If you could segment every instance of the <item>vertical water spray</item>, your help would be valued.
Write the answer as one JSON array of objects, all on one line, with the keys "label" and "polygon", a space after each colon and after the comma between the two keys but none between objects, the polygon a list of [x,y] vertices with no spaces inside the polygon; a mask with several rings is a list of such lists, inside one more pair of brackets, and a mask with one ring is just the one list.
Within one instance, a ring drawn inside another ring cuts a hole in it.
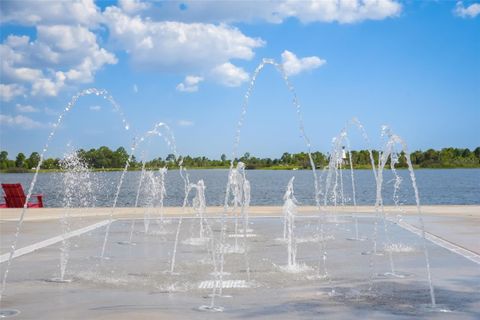
[{"label": "vertical water spray", "polygon": [[[142,186],[146,171],[145,168],[146,162],[144,157],[141,158],[143,158],[142,162],[142,166],[138,184],[137,189],[134,206],[134,208],[137,208],[138,206],[141,188]],[[132,220],[130,228],[129,237],[128,241],[120,241],[119,244],[127,244],[134,245],[133,238],[133,234],[134,232],[136,219],[132,217]]]},{"label": "vertical water spray", "polygon": [[208,235],[208,239],[209,239],[207,248],[211,255],[212,264],[213,268],[213,272],[214,280],[215,284],[212,289],[212,293],[210,295],[211,299],[209,305],[203,305],[198,308],[200,311],[219,312],[223,312],[224,308],[220,306],[216,305],[216,297],[220,295],[217,293],[219,290],[217,283],[221,282],[220,281],[220,274],[218,266],[220,252],[222,249],[220,245],[216,240],[211,227],[207,220],[205,220],[205,229]]},{"label": "vertical water spray", "polygon": [[158,211],[160,218],[161,227],[163,228],[164,226],[164,201],[166,194],[167,196],[166,187],[166,183],[165,178],[168,170],[167,167],[163,167],[165,168],[160,168],[158,171],[159,176],[158,177],[159,199],[158,202]]},{"label": "vertical water spray", "polygon": [[353,213],[355,228],[355,236],[356,237],[351,240],[361,241],[365,239],[360,238],[359,234],[358,217],[358,212],[356,196],[356,188],[354,172],[353,165],[353,159],[349,139],[346,137],[347,150],[348,154],[348,160],[349,164],[351,181],[352,187],[352,198],[354,209],[354,215]]},{"label": "vertical water spray", "polygon": [[[122,173],[121,181],[122,180],[132,158],[133,157],[137,147],[145,142],[145,140],[155,136],[162,137],[167,147],[171,149],[178,163],[180,176],[184,184],[185,194],[187,191],[188,179],[188,175],[185,168],[183,166],[183,159],[180,159],[177,150],[175,138],[173,132],[167,124],[163,122],[157,122],[151,130],[147,131],[143,136],[138,139],[135,139],[129,159]],[[137,190],[135,205],[137,207],[143,180],[145,176],[145,155],[143,155],[142,173]],[[103,258],[105,253],[105,247],[108,240],[110,226],[111,222],[107,226],[104,240],[104,244],[102,247],[102,251],[101,258]],[[131,226],[129,243],[132,243],[133,232],[135,224],[135,220],[133,220]],[[117,188],[117,191],[115,199],[117,199],[121,188]],[[110,216],[112,219],[113,215],[113,211]],[[125,244],[125,241],[120,243]],[[161,171],[160,174],[164,174]],[[116,200],[114,202],[116,205]],[[163,204],[163,197],[162,202]]]},{"label": "vertical water spray", "polygon": [[160,217],[160,221],[159,223],[163,232],[163,210],[164,198],[166,194],[165,181],[166,168],[162,168],[157,171],[159,172],[151,171],[146,171],[145,176],[146,176],[144,185],[145,203],[146,205],[144,211],[144,223],[145,233],[148,233],[151,220],[152,220],[152,213],[155,211],[157,215],[156,219],[158,223],[158,212]]},{"label": "vertical water spray", "polygon": [[169,269],[170,274],[175,274],[174,270],[175,270],[176,255],[177,251],[178,244],[180,231],[183,219],[183,217],[180,217],[179,220],[176,231],[174,245],[170,267],[170,271]]},{"label": "vertical water spray", "polygon": [[327,211],[327,207],[330,201],[334,207],[335,215],[336,217],[337,200],[338,174],[339,166],[341,166],[342,156],[342,149],[341,147],[342,139],[346,134],[343,129],[339,136],[332,139],[332,147],[329,159],[328,166],[326,167],[327,173],[324,191],[323,206],[323,213],[320,223],[319,237],[321,245],[321,250],[322,256],[321,258],[323,270],[323,275],[316,275],[320,278],[326,279],[331,290],[329,294],[333,296],[336,292],[333,285],[331,277],[328,270],[327,263],[328,252],[327,249],[327,236],[325,230]]},{"label": "vertical water spray", "polygon": [[62,190],[64,190],[63,201],[63,205],[64,211],[61,219],[62,233],[63,238],[60,250],[60,276],[49,280],[55,282],[71,282],[71,279],[65,279],[66,271],[70,256],[71,244],[71,240],[66,237],[70,230],[70,209],[76,207],[88,207],[95,202],[95,196],[92,184],[92,177],[87,164],[80,157],[77,152],[71,152],[66,154],[60,162],[60,166],[63,172],[60,173],[62,186]]},{"label": "vertical water spray", "polygon": [[245,263],[246,270],[247,276],[247,281],[251,281],[250,269],[250,265],[248,251],[247,234],[250,230],[249,229],[249,217],[250,193],[251,189],[250,186],[250,182],[246,178],[245,171],[243,171],[243,181],[244,179],[243,188],[243,200],[241,210],[244,221],[243,226],[243,243]]},{"label": "vertical water spray", "polygon": [[134,141],[133,146],[132,144],[130,155],[125,164],[123,171],[122,171],[119,183],[117,185],[116,191],[112,207],[109,214],[109,221],[106,227],[104,238],[101,251],[100,258],[102,262],[105,257],[106,247],[108,240],[111,226],[114,220],[114,214],[116,207],[121,188],[123,184],[124,178],[134,154],[136,146],[136,142]]},{"label": "vertical water spray", "polygon": [[204,216],[206,210],[205,189],[204,181],[203,180],[199,180],[197,184],[197,196],[194,198],[193,202],[193,206],[195,210],[198,214],[199,220],[199,235],[200,239],[204,239],[204,223],[205,225]]},{"label": "vertical water spray", "polygon": [[[164,141],[167,146],[172,152],[176,162],[178,160],[179,174],[184,184],[185,199],[182,208],[185,209],[189,190],[189,179],[187,171],[183,164],[183,158],[180,157],[177,151],[176,141],[173,132],[167,124],[163,122],[157,122],[151,130],[148,131],[138,140],[138,144],[144,143],[146,139],[156,136],[163,138]],[[159,177],[154,180],[159,209],[160,211],[160,217],[163,222],[163,211],[164,197],[166,196],[165,177],[168,168],[162,168],[158,170]],[[175,235],[175,239],[170,266],[170,273],[174,273],[176,255],[181,227],[183,219],[184,218],[180,217]],[[141,177],[137,191],[136,205],[138,205],[138,196],[140,191],[142,179]],[[145,171],[145,159],[142,168],[142,172]],[[134,225],[132,221],[132,223],[131,235]]]},{"label": "vertical water spray", "polygon": [[283,210],[286,221],[287,237],[287,268],[290,270],[295,270],[296,266],[297,266],[296,257],[297,246],[294,232],[295,226],[295,216],[297,212],[297,201],[294,195],[293,183],[295,178],[296,177],[292,177],[288,182],[287,189],[285,193],[283,198],[284,202],[282,210]]},{"label": "vertical water spray", "polygon": [[17,223],[14,239],[10,247],[9,258],[2,278],[2,282],[0,290],[0,300],[1,302],[5,289],[9,271],[16,248],[24,219],[27,209],[27,203],[30,201],[36,181],[46,153],[49,148],[51,142],[64,118],[76,104],[81,97],[92,95],[101,96],[111,104],[115,112],[117,112],[120,116],[125,130],[129,130],[129,125],[125,118],[121,109],[110,94],[106,90],[93,88],[89,88],[80,92],[73,96],[53,125],[53,129],[50,133],[40,155],[40,159],[38,163],[32,180],[28,189],[24,205]]},{"label": "vertical water spray", "polygon": [[[361,135],[363,139],[366,144],[369,156],[371,169],[373,174],[375,185],[377,181],[377,171],[373,154],[370,141],[366,131],[363,125],[358,119],[354,117],[347,124],[345,130],[351,126],[355,127],[359,130]],[[373,283],[375,271],[374,268],[374,256],[377,255],[377,234],[378,226],[379,214],[376,210],[375,214],[374,225],[374,234],[372,238],[373,246],[373,252],[363,252],[363,254],[369,255],[369,266],[371,277],[370,275],[369,283],[370,291],[373,287]],[[352,187],[354,183],[353,176],[353,170],[352,173]],[[350,146],[348,140],[347,141],[348,148],[350,151]],[[349,158],[352,159],[351,152]],[[353,169],[352,162],[351,164],[351,169]]]},{"label": "vertical water spray", "polygon": [[[403,151],[408,167],[410,178],[414,192],[417,213],[422,233],[422,244],[426,267],[427,278],[430,296],[430,307],[435,310],[436,306],[435,292],[432,280],[430,264],[429,253],[427,247],[427,242],[425,234],[425,227],[421,208],[418,188],[416,182],[416,178],[407,145],[404,140],[397,135],[393,134],[388,127],[382,127],[382,133],[388,137],[388,141],[385,149],[382,155],[383,159],[381,167],[379,169],[379,176],[386,163],[386,160],[391,154],[395,145],[399,145]],[[381,196],[381,188],[377,188],[377,198]],[[383,182],[379,178],[379,183]],[[384,205],[380,202],[382,206]]]},{"label": "vertical water spray", "polygon": [[191,191],[194,190],[194,195],[192,199],[191,206],[195,215],[198,219],[199,223],[198,228],[198,238],[193,235],[194,231],[193,227],[194,223],[191,224],[191,237],[183,242],[190,245],[204,245],[208,239],[205,236],[205,228],[206,218],[205,220],[206,207],[205,190],[206,188],[203,180],[199,180],[196,184],[194,183],[189,183],[186,194],[184,200],[184,210],[190,203],[188,199]]},{"label": "vertical water spray", "polygon": [[155,206],[159,191],[154,171],[147,171],[146,174],[144,189],[145,188],[146,205],[144,211],[144,233],[148,235],[151,218],[151,214]]},{"label": "vertical water spray", "polygon": [[[380,154],[379,159],[379,166],[377,175],[376,192],[376,196],[375,209],[377,213],[380,209],[383,219],[384,232],[386,239],[386,245],[387,247],[391,245],[391,241],[390,236],[388,229],[386,215],[383,204],[382,190],[383,182],[383,173],[387,160],[391,156],[392,152],[391,145],[389,141],[385,150]],[[388,254],[390,266],[390,272],[386,275],[391,275],[396,276],[392,250],[388,250]]]},{"label": "vertical water spray", "polygon": [[[272,65],[279,71],[289,91],[293,95],[292,103],[297,115],[299,131],[306,145],[309,160],[312,170],[315,194],[314,192],[316,206],[320,211],[320,205],[318,181],[315,166],[311,152],[311,143],[305,132],[303,117],[301,112],[301,108],[295,89],[291,83],[282,65],[278,64],[272,59],[263,59],[253,73],[246,93],[245,93],[242,105],[240,118],[237,125],[229,171],[229,176],[234,168],[234,163],[240,142],[241,132],[245,119],[250,97],[253,92],[257,77],[266,65]],[[225,247],[226,239],[226,225],[225,220],[228,213],[230,194],[230,184],[231,182],[230,177],[227,182],[221,225],[221,231],[220,240],[221,246]],[[225,250],[222,250],[220,261],[220,273],[223,273],[224,266]],[[220,279],[221,284],[223,279]]]},{"label": "vertical water spray", "polygon": [[[245,209],[249,205],[250,197],[250,186],[248,180],[246,179],[245,166],[244,162],[238,162],[236,167],[230,172],[229,181],[230,192],[234,198],[231,199],[232,203],[232,212],[235,216],[234,222],[235,246],[234,251],[236,252],[240,251],[238,246],[239,230],[239,217],[243,217],[247,214],[248,216],[248,210]],[[244,226],[245,232],[247,227],[248,226]],[[249,191],[247,196],[246,191]]]}]

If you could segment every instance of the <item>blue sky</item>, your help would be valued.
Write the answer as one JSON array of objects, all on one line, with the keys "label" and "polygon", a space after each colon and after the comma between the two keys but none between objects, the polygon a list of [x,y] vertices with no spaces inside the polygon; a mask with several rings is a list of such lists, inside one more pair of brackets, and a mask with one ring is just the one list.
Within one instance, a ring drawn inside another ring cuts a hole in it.
[{"label": "blue sky", "polygon": [[[474,1],[410,1],[380,0],[276,2],[140,2],[136,1],[96,2],[86,0],[77,2],[1,1],[1,22],[0,147],[13,157],[19,152],[41,151],[54,122],[75,92],[91,87],[107,89],[121,107],[131,126],[129,132],[123,129],[120,117],[105,100],[98,97],[83,97],[66,117],[53,140],[47,156],[58,156],[67,150],[67,142],[78,148],[130,146],[134,136],[139,136],[159,122],[168,123],[175,133],[179,153],[219,158],[222,153],[230,155],[245,93],[254,70],[263,58],[273,58],[284,67],[296,89],[302,108],[306,131],[314,150],[328,151],[332,139],[353,116],[364,124],[375,148],[381,147],[380,128],[385,123],[406,140],[412,150],[453,146],[474,148],[480,145],[478,126],[480,122],[480,5]],[[278,72],[268,65],[258,77],[242,131],[239,153],[249,152],[259,156],[279,157],[283,152],[305,151],[291,96]],[[149,154],[164,156],[169,150],[159,138],[148,144]],[[352,147],[357,150],[366,147],[357,132],[351,131]]]}]

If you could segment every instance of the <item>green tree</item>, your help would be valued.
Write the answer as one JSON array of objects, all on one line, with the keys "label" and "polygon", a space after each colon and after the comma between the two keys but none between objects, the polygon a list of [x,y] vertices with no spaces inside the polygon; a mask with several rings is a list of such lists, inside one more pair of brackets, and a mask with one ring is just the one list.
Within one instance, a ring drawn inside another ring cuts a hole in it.
[{"label": "green tree", "polygon": [[37,167],[39,162],[40,162],[40,156],[38,152],[32,152],[30,156],[29,157],[26,162],[27,162],[28,168],[35,168]]},{"label": "green tree", "polygon": [[424,160],[424,155],[422,151],[416,151],[412,153],[411,154],[411,158],[412,164],[416,165],[420,165]]},{"label": "green tree", "polygon": [[472,152],[467,148],[465,149],[464,150],[462,154],[462,157],[467,158],[471,156],[472,154]]},{"label": "green tree", "polygon": [[59,159],[58,159],[49,158],[44,160],[41,167],[43,168],[41,169],[59,169]]},{"label": "green tree", "polygon": [[94,149],[90,150],[91,151],[93,150],[93,166],[96,168],[111,168],[113,155],[113,151],[108,148],[109,147],[103,146],[96,150]]},{"label": "green tree", "polygon": [[478,147],[474,150],[473,154],[474,152],[475,157],[480,159],[480,147]]},{"label": "green tree", "polygon": [[18,168],[24,168],[26,163],[25,164],[26,157],[23,153],[19,153],[16,158],[15,162],[15,166]]},{"label": "green tree", "polygon": [[176,158],[174,154],[168,154],[166,158],[166,161],[169,162],[174,162]]},{"label": "green tree", "polygon": [[286,152],[284,153],[283,153],[280,159],[280,162],[283,164],[288,164],[290,163],[292,158],[290,153]]},{"label": "green tree", "polygon": [[127,152],[123,147],[120,147],[112,153],[111,166],[113,168],[123,168],[128,160],[129,156]]},{"label": "green tree", "polygon": [[0,169],[4,169],[8,168],[8,152],[6,151],[1,151],[0,154]]}]

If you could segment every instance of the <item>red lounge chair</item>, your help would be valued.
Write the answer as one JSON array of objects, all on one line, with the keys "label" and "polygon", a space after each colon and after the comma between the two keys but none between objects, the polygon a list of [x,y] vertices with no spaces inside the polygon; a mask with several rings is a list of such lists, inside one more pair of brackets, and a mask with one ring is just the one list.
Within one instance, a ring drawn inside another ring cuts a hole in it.
[{"label": "red lounge chair", "polygon": [[[0,208],[21,208],[25,205],[26,197],[24,191],[20,183],[15,184],[1,184],[5,194],[4,198],[5,198],[6,203],[0,204]],[[43,201],[42,199],[43,195],[37,194],[31,196],[37,198],[37,203],[33,203],[29,202],[27,205],[28,208],[43,208]]]}]

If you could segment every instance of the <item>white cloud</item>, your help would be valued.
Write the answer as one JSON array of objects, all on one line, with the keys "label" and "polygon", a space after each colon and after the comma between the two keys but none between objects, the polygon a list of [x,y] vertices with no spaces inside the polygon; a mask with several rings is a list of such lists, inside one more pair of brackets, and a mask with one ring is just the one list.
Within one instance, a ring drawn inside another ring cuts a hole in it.
[{"label": "white cloud", "polygon": [[39,78],[41,79],[36,79],[32,84],[32,91],[31,91],[33,95],[54,96],[56,96],[61,88],[64,86],[64,82],[61,77],[58,81],[46,78]]},{"label": "white cloud", "polygon": [[142,69],[155,70],[162,72],[175,72],[179,73],[196,72],[200,73],[208,71],[216,65],[227,62],[231,59],[237,59],[250,60],[254,55],[254,49],[265,44],[262,40],[249,37],[236,28],[223,24],[218,25],[201,23],[185,23],[173,21],[154,21],[150,19],[145,19],[138,15],[133,17],[126,14],[119,7],[111,6],[106,9],[104,13],[106,23],[109,28],[110,39],[117,47],[126,51],[135,66]]},{"label": "white cloud", "polygon": [[4,23],[19,23],[25,25],[37,25],[41,24],[45,25],[66,24],[90,26],[95,25],[102,20],[101,14],[99,8],[95,5],[94,0],[81,0],[59,1],[47,1],[49,2],[34,0],[24,0],[20,1],[2,1],[2,10],[0,10],[0,20]]},{"label": "white cloud", "polygon": [[[402,10],[402,6],[398,0],[301,0],[249,1],[201,1],[188,0],[184,1],[163,1],[161,6],[153,7],[149,15],[157,19],[167,20],[172,18],[187,22],[208,22],[221,23],[266,21],[270,23],[280,23],[290,18],[295,18],[304,23],[322,22],[354,23],[366,20],[380,20],[398,16]],[[180,10],[179,5],[183,3],[187,6],[188,10]]]},{"label": "white cloud", "polygon": [[178,125],[184,127],[193,126],[194,124],[194,122],[189,120],[179,120],[178,123]]},{"label": "white cloud", "polygon": [[101,110],[101,106],[97,105],[93,106],[91,106],[88,108],[92,111],[95,111],[96,112]]},{"label": "white cloud", "polygon": [[467,7],[465,7],[462,1],[458,1],[454,10],[454,14],[460,17],[465,18],[474,18],[478,15],[480,14],[480,3],[474,3],[470,5]]},{"label": "white cloud", "polygon": [[[99,36],[106,34],[112,49],[125,51],[135,68],[168,73],[172,72],[184,75],[197,74],[201,81],[189,83],[188,76],[175,88],[184,92],[198,91],[198,82],[208,79],[230,87],[239,86],[250,78],[243,69],[232,64],[236,60],[251,60],[257,48],[266,45],[262,39],[249,36],[229,23],[264,21],[277,24],[294,17],[303,23],[323,22],[355,23],[367,20],[379,20],[399,16],[403,10],[399,0],[307,0],[299,1],[289,0],[267,1],[184,1],[148,2],[137,0],[120,0],[102,11],[93,0],[54,1],[46,3],[37,0],[3,1],[0,16],[1,23],[19,24],[36,27],[36,37],[9,35],[0,45],[0,70],[2,77],[1,98],[6,101],[23,94],[55,96],[66,87],[94,81],[96,73],[106,65],[118,63],[115,55],[101,46]],[[298,58],[292,53],[285,51],[282,55],[284,69],[291,75],[322,66],[325,61],[317,57]],[[465,8],[460,0],[455,10],[456,14],[463,17],[474,17],[480,13],[480,4],[473,4]],[[134,84],[133,91],[138,93],[138,87]],[[95,34],[99,29],[108,31]]]},{"label": "white cloud", "polygon": [[134,83],[133,88],[134,93],[138,93],[139,89],[138,91],[138,86],[135,84]]},{"label": "white cloud", "polygon": [[290,76],[298,74],[302,72],[312,70],[321,66],[326,63],[326,60],[321,59],[316,56],[307,57],[299,59],[295,54],[289,51],[285,50],[281,55],[282,59],[282,66],[286,74]]},{"label": "white cloud", "polygon": [[295,17],[304,23],[317,22],[328,22],[353,23],[368,20],[381,20],[386,18],[398,16],[402,8],[401,4],[394,0],[312,0],[308,1],[285,1],[280,6],[279,11],[285,18],[290,17]]},{"label": "white cloud", "polygon": [[240,86],[244,82],[248,81],[249,77],[248,73],[241,68],[234,65],[228,62],[217,66],[212,70],[211,74],[213,77],[213,79],[222,84],[229,87],[233,87]]},{"label": "white cloud", "polygon": [[186,76],[184,81],[183,82],[178,84],[176,88],[178,90],[176,91],[187,92],[194,92],[198,91],[198,84],[205,79],[201,78],[203,77],[188,75],[190,76]]},{"label": "white cloud", "polygon": [[25,93],[25,89],[23,86],[16,84],[0,84],[0,100],[7,102],[11,101],[12,99]]},{"label": "white cloud", "polygon": [[150,3],[142,2],[138,0],[119,0],[119,5],[125,13],[134,14],[140,12],[149,8],[150,7]]},{"label": "white cloud", "polygon": [[43,124],[28,117],[21,115],[13,116],[0,114],[0,124],[12,127],[14,127],[27,130],[47,127],[47,126]]},{"label": "white cloud", "polygon": [[86,83],[94,80],[95,73],[106,64],[115,64],[117,60],[114,55],[98,45],[96,35],[85,27],[79,26],[56,25],[50,26],[38,25],[37,30],[37,39],[32,41],[26,36],[9,35],[0,46],[2,81],[30,84],[32,95],[56,96],[65,85],[70,84]]},{"label": "white cloud", "polygon": [[16,104],[16,109],[18,112],[25,113],[34,113],[39,111],[40,110],[30,105],[26,105]]}]

